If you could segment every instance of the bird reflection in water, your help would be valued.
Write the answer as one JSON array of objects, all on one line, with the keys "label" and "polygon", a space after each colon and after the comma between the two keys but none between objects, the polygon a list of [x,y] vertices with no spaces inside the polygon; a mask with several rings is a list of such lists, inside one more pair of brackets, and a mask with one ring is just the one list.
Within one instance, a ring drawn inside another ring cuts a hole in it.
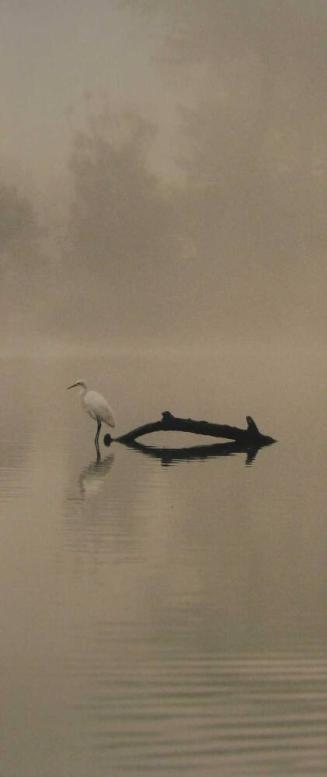
[{"label": "bird reflection in water", "polygon": [[114,460],[114,454],[112,453],[102,460],[99,452],[97,452],[97,459],[81,470],[79,478],[79,485],[81,494],[83,498],[97,494],[103,486],[103,483],[113,464]]}]

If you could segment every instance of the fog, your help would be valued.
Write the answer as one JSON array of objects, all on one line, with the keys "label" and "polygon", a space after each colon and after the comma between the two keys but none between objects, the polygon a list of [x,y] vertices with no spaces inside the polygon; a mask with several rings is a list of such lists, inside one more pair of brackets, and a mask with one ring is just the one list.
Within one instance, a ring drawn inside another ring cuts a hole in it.
[{"label": "fog", "polygon": [[3,141],[0,156],[1,325],[6,349],[34,342],[80,345],[96,340],[102,347],[129,344],[217,345],[225,340],[322,343],[325,332],[327,163],[326,143],[327,111],[325,102],[327,9],[323,0],[216,0],[168,2],[58,1],[30,0],[23,5],[15,0],[1,4],[3,42],[1,64]]}]

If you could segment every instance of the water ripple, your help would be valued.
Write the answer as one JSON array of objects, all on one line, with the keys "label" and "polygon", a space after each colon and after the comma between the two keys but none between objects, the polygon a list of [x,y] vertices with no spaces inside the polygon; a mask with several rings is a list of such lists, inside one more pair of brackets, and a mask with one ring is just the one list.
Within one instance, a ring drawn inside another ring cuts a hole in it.
[{"label": "water ripple", "polygon": [[156,773],[178,774],[182,769],[208,775],[267,775],[277,777],[288,775],[326,774],[327,760],[327,659],[322,655],[306,656],[278,654],[270,656],[191,655],[171,656],[147,662],[142,658],[128,672],[126,664],[114,661],[107,672],[93,664],[93,680],[98,689],[87,707],[88,716],[93,722],[93,744],[99,757],[109,758],[117,769],[133,774]]}]

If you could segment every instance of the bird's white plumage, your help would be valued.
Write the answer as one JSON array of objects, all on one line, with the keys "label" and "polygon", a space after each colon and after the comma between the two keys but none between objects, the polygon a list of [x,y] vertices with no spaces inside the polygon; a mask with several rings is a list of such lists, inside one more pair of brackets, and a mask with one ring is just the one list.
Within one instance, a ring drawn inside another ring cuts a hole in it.
[{"label": "bird's white plumage", "polygon": [[101,424],[104,423],[111,427],[115,427],[115,422],[112,411],[106,399],[99,393],[93,390],[88,390],[85,381],[80,380],[68,387],[69,388],[79,387],[82,406],[85,411],[97,422],[97,432],[95,438],[95,444],[97,451],[97,456],[100,456],[98,443]]},{"label": "bird's white plumage", "polygon": [[112,411],[106,399],[99,393],[93,390],[88,390],[82,394],[81,399],[82,405],[87,413],[95,420],[99,420],[111,427],[115,427],[115,423]]}]

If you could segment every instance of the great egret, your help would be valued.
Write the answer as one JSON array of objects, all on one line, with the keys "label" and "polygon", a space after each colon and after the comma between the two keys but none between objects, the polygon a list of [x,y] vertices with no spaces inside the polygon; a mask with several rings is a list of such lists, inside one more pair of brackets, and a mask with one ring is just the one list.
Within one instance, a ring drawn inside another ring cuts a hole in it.
[{"label": "great egret", "polygon": [[115,423],[112,411],[106,399],[99,393],[93,390],[88,390],[86,383],[82,380],[80,380],[66,388],[70,389],[76,387],[80,387],[80,394],[82,406],[87,413],[95,420],[97,421],[97,431],[95,437],[95,445],[98,452],[99,446],[98,442],[102,422],[113,428]]}]

